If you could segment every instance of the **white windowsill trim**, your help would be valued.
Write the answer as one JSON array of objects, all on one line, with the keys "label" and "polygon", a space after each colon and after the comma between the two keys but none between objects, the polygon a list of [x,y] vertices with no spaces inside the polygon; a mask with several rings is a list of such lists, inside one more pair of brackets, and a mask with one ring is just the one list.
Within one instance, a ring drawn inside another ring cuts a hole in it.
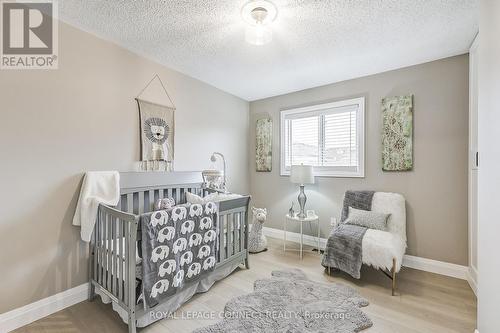
[{"label": "white windowsill trim", "polygon": [[[365,177],[364,172],[358,171],[360,172],[352,172],[330,171],[320,171],[314,170],[314,176],[316,177],[333,178],[363,178]],[[286,171],[280,173],[280,176],[286,176],[286,177],[290,176],[290,170],[284,170]]]}]

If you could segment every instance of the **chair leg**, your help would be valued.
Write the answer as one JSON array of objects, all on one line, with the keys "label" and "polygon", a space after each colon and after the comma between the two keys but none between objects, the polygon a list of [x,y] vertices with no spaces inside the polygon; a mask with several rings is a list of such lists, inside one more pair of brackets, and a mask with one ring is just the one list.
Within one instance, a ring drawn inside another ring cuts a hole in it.
[{"label": "chair leg", "polygon": [[393,258],[393,266],[391,271],[392,279],[392,296],[395,296],[396,282],[396,260],[397,259]]}]

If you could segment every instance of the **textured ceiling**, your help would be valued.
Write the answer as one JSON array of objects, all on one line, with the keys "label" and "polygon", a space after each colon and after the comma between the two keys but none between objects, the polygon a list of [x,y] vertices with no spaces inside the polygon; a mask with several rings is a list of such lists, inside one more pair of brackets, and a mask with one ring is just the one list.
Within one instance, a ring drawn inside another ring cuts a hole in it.
[{"label": "textured ceiling", "polygon": [[201,80],[247,100],[254,100],[349,79],[465,53],[478,30],[478,0],[273,0],[280,12],[273,25],[274,37],[271,43],[260,47],[247,44],[244,39],[245,26],[239,12],[247,0],[105,0],[59,0],[59,16],[63,21],[116,43],[174,69]]}]

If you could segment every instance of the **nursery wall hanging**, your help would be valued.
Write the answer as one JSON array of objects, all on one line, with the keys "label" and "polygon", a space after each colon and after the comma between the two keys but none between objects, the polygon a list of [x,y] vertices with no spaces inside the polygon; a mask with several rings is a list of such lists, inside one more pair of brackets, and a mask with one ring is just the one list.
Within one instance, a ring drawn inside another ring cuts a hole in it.
[{"label": "nursery wall hanging", "polygon": [[256,171],[261,172],[268,172],[272,171],[272,118],[265,118],[263,119],[258,119],[256,122]]},{"label": "nursery wall hanging", "polygon": [[384,171],[405,171],[412,170],[413,166],[413,95],[399,96],[382,99],[383,128],[382,139],[382,163]]},{"label": "nursery wall hanging", "polygon": [[[146,171],[173,171],[174,151],[175,121],[174,120],[175,107],[163,83],[157,74],[152,79],[140,93],[136,98],[138,104],[140,116],[141,159],[140,169]],[[154,85],[161,87],[160,92],[168,97],[168,101],[164,101],[153,99],[151,94],[154,90]],[[146,92],[150,86],[149,98]]]}]

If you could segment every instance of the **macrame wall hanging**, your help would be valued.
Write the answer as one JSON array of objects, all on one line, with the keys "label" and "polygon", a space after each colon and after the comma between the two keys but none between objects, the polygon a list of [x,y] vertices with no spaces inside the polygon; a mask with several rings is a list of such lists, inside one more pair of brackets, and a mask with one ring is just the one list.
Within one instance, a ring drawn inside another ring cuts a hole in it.
[{"label": "macrame wall hanging", "polygon": [[[173,171],[174,153],[175,119],[174,115],[175,111],[175,106],[158,74],[154,76],[136,98],[139,107],[140,123],[141,155],[141,161],[139,164],[139,170],[144,171]],[[158,96],[165,97],[165,94],[169,101],[162,100]]]}]

